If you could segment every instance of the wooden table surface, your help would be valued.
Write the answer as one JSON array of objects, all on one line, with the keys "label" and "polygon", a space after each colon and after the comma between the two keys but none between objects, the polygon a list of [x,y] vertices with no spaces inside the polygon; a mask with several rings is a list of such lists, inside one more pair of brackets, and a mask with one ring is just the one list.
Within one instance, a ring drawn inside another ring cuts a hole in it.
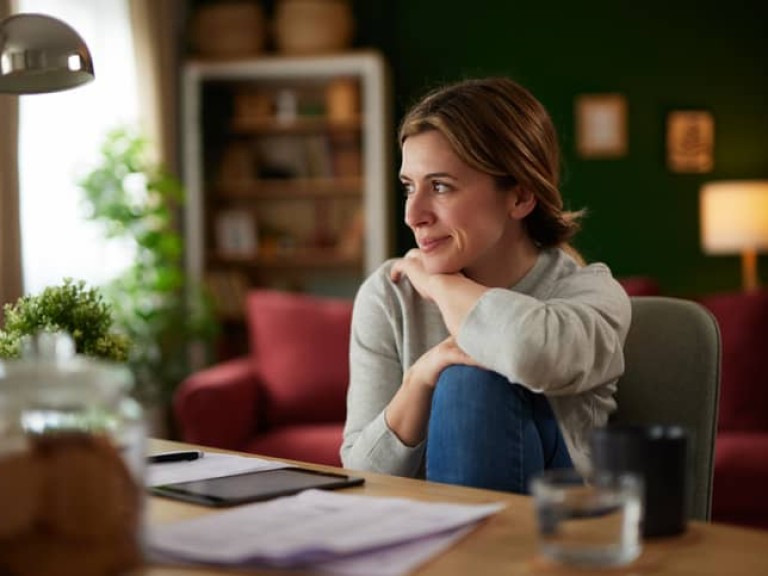
[{"label": "wooden table surface", "polygon": [[[526,496],[446,485],[384,475],[354,471],[354,475],[362,475],[367,480],[363,486],[344,490],[350,493],[390,497],[404,497],[427,501],[443,501],[474,504],[504,501],[508,506],[484,522],[475,530],[447,551],[429,561],[412,574],[420,576],[483,576],[521,574],[558,576],[572,574],[581,576],[597,572],[608,575],[669,575],[768,576],[768,531],[748,529],[721,524],[690,522],[686,533],[680,536],[645,540],[641,557],[628,567],[591,571],[563,568],[537,557],[536,527],[532,499]],[[152,524],[191,518],[204,514],[214,513],[215,509],[150,496],[148,504],[148,522]],[[149,566],[139,571],[142,576],[208,576],[232,574],[261,574],[273,576],[280,574],[312,574],[312,571],[246,570],[159,566]],[[190,445],[152,439],[149,452],[180,449]],[[332,467],[302,464],[320,470],[340,471]]]}]

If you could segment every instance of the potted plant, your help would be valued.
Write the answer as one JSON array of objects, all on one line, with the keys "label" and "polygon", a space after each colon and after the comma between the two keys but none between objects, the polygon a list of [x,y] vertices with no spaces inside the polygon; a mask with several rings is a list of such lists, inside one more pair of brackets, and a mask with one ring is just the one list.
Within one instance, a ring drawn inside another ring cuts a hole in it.
[{"label": "potted plant", "polygon": [[42,331],[56,332],[65,331],[71,336],[78,354],[124,363],[129,357],[130,339],[114,329],[112,309],[97,289],[87,287],[84,281],[78,281],[68,278],[60,285],[47,287],[40,294],[20,297],[16,302],[4,305],[5,326],[0,332],[0,358],[9,359],[20,358],[22,350],[22,341],[25,336],[33,336]]},{"label": "potted plant", "polygon": [[193,344],[203,344],[198,349],[207,350],[218,329],[209,299],[202,287],[189,282],[182,267],[183,241],[176,225],[176,216],[184,198],[182,185],[161,166],[149,159],[148,141],[135,130],[119,127],[108,134],[102,146],[99,163],[78,182],[84,193],[89,219],[103,223],[107,238],[119,238],[131,242],[135,249],[134,262],[125,272],[103,287],[105,296],[114,309],[115,325],[134,342],[127,359],[137,381],[138,397],[146,407],[158,406],[166,409],[177,384],[194,369],[191,351]]}]

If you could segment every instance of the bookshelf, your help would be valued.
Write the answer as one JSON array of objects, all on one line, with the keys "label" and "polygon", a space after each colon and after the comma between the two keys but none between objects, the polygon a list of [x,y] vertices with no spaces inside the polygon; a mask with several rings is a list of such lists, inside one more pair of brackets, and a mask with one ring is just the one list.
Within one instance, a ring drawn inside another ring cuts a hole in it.
[{"label": "bookshelf", "polygon": [[223,321],[241,323],[244,293],[254,286],[350,297],[365,277],[391,255],[391,159],[392,133],[389,88],[386,66],[381,56],[372,50],[320,56],[274,56],[226,61],[191,60],[185,64],[182,77],[183,178],[187,192],[185,215],[187,273],[196,280],[208,283]]}]

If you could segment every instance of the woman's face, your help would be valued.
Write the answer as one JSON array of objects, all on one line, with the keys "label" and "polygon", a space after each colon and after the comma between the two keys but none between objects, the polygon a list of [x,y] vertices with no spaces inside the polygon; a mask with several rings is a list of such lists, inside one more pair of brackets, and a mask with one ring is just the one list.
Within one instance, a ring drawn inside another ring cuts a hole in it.
[{"label": "woman's face", "polygon": [[517,202],[517,191],[498,191],[492,177],[465,164],[453,151],[448,141],[439,131],[431,130],[407,138],[403,144],[400,178],[406,192],[405,222],[413,232],[427,273],[453,273],[461,271],[476,280],[494,273],[494,269],[509,261],[510,249],[522,232],[520,221],[509,216]]}]

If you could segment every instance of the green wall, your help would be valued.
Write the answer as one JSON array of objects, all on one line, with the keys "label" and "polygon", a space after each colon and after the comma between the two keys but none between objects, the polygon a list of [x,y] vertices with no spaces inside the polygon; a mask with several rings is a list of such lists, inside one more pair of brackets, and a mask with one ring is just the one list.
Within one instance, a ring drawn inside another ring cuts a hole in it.
[{"label": "green wall", "polygon": [[[590,213],[575,244],[589,260],[606,261],[618,276],[644,274],[656,277],[667,294],[687,296],[738,289],[741,281],[738,256],[704,256],[698,242],[698,190],[704,181],[729,178],[768,178],[768,1],[675,0],[634,2],[613,0],[529,2],[506,0],[449,3],[442,0],[355,0],[358,29],[357,45],[377,48],[385,54],[392,72],[395,119],[399,120],[407,106],[432,85],[465,77],[498,74],[509,75],[530,88],[549,109],[559,130],[563,149],[563,194],[570,209],[586,207]],[[628,100],[629,155],[613,160],[584,160],[575,155],[573,101],[578,94],[593,92],[621,92]],[[709,109],[715,117],[715,168],[708,174],[671,174],[665,166],[664,123],[668,110]],[[393,199],[399,225],[397,245],[399,253],[411,246],[410,234],[401,222],[402,198]],[[768,257],[761,260],[763,281],[768,283]],[[399,155],[395,153],[394,176],[398,169]]]}]

